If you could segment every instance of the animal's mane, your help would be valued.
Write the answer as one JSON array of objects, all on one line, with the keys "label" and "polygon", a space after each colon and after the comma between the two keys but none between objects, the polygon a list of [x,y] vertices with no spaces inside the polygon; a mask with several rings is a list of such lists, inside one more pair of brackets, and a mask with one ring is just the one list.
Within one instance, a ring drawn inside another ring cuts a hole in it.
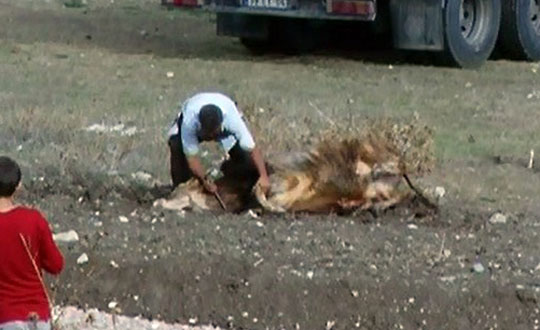
[{"label": "animal's mane", "polygon": [[[309,177],[313,183],[311,189],[325,191],[339,195],[353,195],[362,190],[372,177],[373,171],[379,164],[391,161],[399,165],[399,157],[389,144],[380,139],[369,139],[349,138],[345,139],[331,138],[326,138],[308,153],[300,154],[293,158],[288,159],[287,166],[281,166],[281,170],[285,169],[282,176],[293,176],[296,172]],[[360,161],[366,169],[357,168]]]}]

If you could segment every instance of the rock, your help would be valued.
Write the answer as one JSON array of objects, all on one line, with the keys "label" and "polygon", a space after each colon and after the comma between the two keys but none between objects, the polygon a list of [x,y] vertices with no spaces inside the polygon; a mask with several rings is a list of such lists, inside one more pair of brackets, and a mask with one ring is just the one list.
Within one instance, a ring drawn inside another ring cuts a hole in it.
[{"label": "rock", "polygon": [[444,197],[446,192],[444,187],[438,186],[437,186],[434,191],[434,194],[437,199],[440,199]]},{"label": "rock", "polygon": [[59,242],[64,242],[66,243],[75,242],[79,241],[79,237],[76,231],[72,230],[68,230],[70,231],[54,234],[53,237],[54,241]]},{"label": "rock", "polygon": [[456,276],[444,276],[439,279],[443,282],[447,282],[452,283],[456,280]]},{"label": "rock", "polygon": [[493,224],[505,224],[507,221],[507,216],[501,213],[495,213],[490,217],[489,222]]},{"label": "rock", "polygon": [[[84,317],[85,322],[86,324],[86,322],[90,324],[91,328],[98,329],[107,329],[110,325],[112,318],[108,315],[96,309],[90,309],[87,313],[85,319]],[[73,328],[72,328],[70,329],[76,328],[78,326],[82,328],[80,324],[75,323]],[[71,328],[65,327],[69,329]]]},{"label": "rock", "polygon": [[334,327],[336,323],[336,321],[334,320],[330,320],[326,322],[326,329],[329,330],[334,329]]},{"label": "rock", "polygon": [[82,265],[82,264],[86,264],[89,260],[89,259],[86,253],[84,253],[80,255],[77,260],[77,264]]},{"label": "rock", "polygon": [[126,136],[130,137],[136,135],[138,131],[137,127],[133,126],[123,130],[120,132],[121,136]]},{"label": "rock", "polygon": [[476,273],[483,273],[485,271],[485,267],[479,262],[475,262],[473,265],[473,271]]},{"label": "rock", "polygon": [[442,251],[442,255],[446,258],[450,257],[451,255],[451,250],[447,249],[445,249]]},{"label": "rock", "polygon": [[139,181],[147,182],[151,180],[152,179],[152,175],[146,172],[140,171],[131,174],[132,178]]},{"label": "rock", "polygon": [[444,187],[440,186],[434,186],[436,187],[431,186],[431,187],[424,189],[423,192],[429,200],[430,199],[436,201],[441,201],[446,195],[446,190]]}]

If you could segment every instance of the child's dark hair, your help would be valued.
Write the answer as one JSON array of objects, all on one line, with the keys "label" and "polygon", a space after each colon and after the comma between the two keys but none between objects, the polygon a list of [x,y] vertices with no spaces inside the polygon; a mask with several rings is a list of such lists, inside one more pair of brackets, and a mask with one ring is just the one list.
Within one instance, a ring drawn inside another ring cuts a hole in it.
[{"label": "child's dark hair", "polygon": [[212,104],[209,104],[202,107],[199,113],[199,120],[201,124],[201,129],[205,132],[209,132],[213,131],[218,128],[221,124],[223,120],[223,116],[222,112],[220,108]]},{"label": "child's dark hair", "polygon": [[21,172],[20,168],[16,162],[10,158],[4,156],[0,156],[0,197],[11,197],[14,193],[18,186],[21,180]]}]

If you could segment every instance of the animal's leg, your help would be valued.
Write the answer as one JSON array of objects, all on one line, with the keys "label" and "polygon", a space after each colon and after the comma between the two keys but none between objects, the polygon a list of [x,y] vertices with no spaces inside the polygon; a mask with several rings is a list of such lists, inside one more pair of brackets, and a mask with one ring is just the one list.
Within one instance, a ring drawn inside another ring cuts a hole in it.
[{"label": "animal's leg", "polygon": [[284,213],[285,209],[280,206],[276,205],[275,205],[268,200],[259,185],[254,186],[254,193],[256,198],[259,203],[263,208],[264,209],[271,212],[280,213]]}]

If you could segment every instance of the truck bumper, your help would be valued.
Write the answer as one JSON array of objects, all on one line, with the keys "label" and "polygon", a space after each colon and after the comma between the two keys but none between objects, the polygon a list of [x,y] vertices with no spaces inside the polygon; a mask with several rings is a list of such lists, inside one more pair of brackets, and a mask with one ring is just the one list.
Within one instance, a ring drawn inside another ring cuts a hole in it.
[{"label": "truck bumper", "polygon": [[377,12],[377,0],[272,0],[205,0],[209,2],[207,9],[220,13],[243,15],[253,15],[261,17],[280,17],[328,20],[351,21],[371,21],[375,20]]},{"label": "truck bumper", "polygon": [[338,15],[325,12],[321,10],[304,10],[300,9],[294,10],[272,10],[252,8],[227,6],[212,6],[207,8],[218,13],[234,14],[251,15],[255,16],[280,17],[312,19],[343,21],[372,21],[375,19],[376,13],[368,13],[364,15],[359,14],[357,15]]}]

